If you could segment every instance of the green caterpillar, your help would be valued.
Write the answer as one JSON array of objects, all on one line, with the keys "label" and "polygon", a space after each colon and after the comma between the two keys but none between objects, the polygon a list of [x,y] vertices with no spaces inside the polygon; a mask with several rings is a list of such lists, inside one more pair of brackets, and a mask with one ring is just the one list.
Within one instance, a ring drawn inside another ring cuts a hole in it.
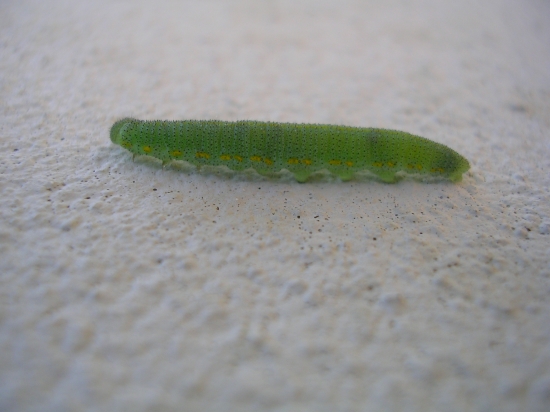
[{"label": "green caterpillar", "polygon": [[282,123],[254,121],[243,121],[231,122],[211,120],[161,121],[140,121],[129,117],[116,122],[112,127],[110,133],[111,140],[137,155],[148,155],[161,160],[164,165],[176,160],[183,160],[198,166],[205,165],[224,166],[237,171],[252,168],[262,175],[269,175],[285,169],[293,173],[296,181],[305,182],[312,173],[325,168],[345,181],[351,179],[356,171],[368,170],[385,182],[391,183],[398,179],[397,172],[443,177],[458,183],[470,166],[465,158],[450,148],[422,137],[399,131],[371,128],[365,128],[331,125]]}]

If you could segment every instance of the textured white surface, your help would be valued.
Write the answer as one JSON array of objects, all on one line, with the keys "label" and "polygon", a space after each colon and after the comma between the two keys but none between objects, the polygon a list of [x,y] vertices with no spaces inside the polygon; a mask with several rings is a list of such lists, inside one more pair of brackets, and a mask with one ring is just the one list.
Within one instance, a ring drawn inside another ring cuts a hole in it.
[{"label": "textured white surface", "polygon": [[[492,411],[550,411],[550,5],[544,0],[493,0],[335,1],[13,1],[0,2],[0,410],[5,411],[131,410]],[[306,184],[242,175],[167,169],[147,160],[132,162],[129,153],[109,143],[108,132],[112,122],[126,115],[146,119],[214,118],[329,123],[401,129],[450,145],[469,159],[473,168],[460,184],[403,181],[393,186],[367,180],[342,183],[330,177]]]}]

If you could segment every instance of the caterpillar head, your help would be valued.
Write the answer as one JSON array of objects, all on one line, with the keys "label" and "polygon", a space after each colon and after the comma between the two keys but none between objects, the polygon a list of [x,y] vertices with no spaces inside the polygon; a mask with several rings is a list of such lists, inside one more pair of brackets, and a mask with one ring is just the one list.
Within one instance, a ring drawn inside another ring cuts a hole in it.
[{"label": "caterpillar head", "polygon": [[122,131],[137,120],[130,118],[124,118],[114,123],[110,131],[110,137],[112,142],[128,149],[131,145],[130,141],[125,141]]}]

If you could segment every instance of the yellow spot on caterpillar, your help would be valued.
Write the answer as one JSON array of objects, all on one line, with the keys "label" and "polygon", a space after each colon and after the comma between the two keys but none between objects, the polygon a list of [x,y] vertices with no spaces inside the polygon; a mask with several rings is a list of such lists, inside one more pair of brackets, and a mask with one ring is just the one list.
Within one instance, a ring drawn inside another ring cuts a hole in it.
[{"label": "yellow spot on caterpillar", "polygon": [[234,159],[240,162],[244,161],[243,160],[243,158],[241,156],[237,155],[236,156],[235,154]]},{"label": "yellow spot on caterpillar", "polygon": [[196,155],[197,158],[201,158],[208,159],[210,158],[210,154],[209,154],[205,152],[197,152]]},{"label": "yellow spot on caterpillar", "polygon": [[387,161],[387,165],[390,167],[394,167],[395,166],[395,162],[390,162],[392,161],[388,162]]},{"label": "yellow spot on caterpillar", "polygon": [[332,159],[334,160],[330,160],[329,163],[331,165],[339,165],[341,164],[341,160],[340,160]]},{"label": "yellow spot on caterpillar", "polygon": [[178,150],[173,150],[175,151],[170,152],[170,155],[174,157],[177,157],[182,155],[182,152]]},{"label": "yellow spot on caterpillar", "polygon": [[130,149],[132,146],[133,145],[129,142],[123,142],[122,141],[121,146],[127,149]]},{"label": "yellow spot on caterpillar", "polygon": [[407,164],[407,168],[412,169],[416,168],[415,167],[415,165],[411,164]]},{"label": "yellow spot on caterpillar", "polygon": [[230,160],[231,160],[231,156],[226,154],[222,154],[221,156],[220,154],[220,159],[225,161]]},{"label": "yellow spot on caterpillar", "polygon": [[152,149],[150,146],[144,146],[143,148],[144,152],[149,153],[153,150]]},{"label": "yellow spot on caterpillar", "polygon": [[350,167],[353,166],[353,162],[349,161],[347,161],[345,162],[346,166]]},{"label": "yellow spot on caterpillar", "polygon": [[308,159],[303,159],[302,158],[301,163],[306,165],[310,165],[312,164],[312,160]]},{"label": "yellow spot on caterpillar", "polygon": [[444,172],[444,169],[440,168],[432,168],[431,171],[433,173],[437,172],[442,173]]},{"label": "yellow spot on caterpillar", "polygon": [[266,163],[268,165],[273,165],[273,161],[272,160],[268,158],[264,158],[264,163]]},{"label": "yellow spot on caterpillar", "polygon": [[423,168],[421,164],[417,164],[416,167],[418,170],[422,170],[422,168]]},{"label": "yellow spot on caterpillar", "polygon": [[297,164],[299,163],[299,159],[295,158],[291,158],[286,162],[289,164]]},{"label": "yellow spot on caterpillar", "polygon": [[261,162],[262,160],[263,159],[259,156],[252,156],[251,155],[250,160],[257,162]]},{"label": "yellow spot on caterpillar", "polygon": [[381,162],[375,162],[374,161],[373,166],[378,167],[382,167],[383,165],[383,163]]}]

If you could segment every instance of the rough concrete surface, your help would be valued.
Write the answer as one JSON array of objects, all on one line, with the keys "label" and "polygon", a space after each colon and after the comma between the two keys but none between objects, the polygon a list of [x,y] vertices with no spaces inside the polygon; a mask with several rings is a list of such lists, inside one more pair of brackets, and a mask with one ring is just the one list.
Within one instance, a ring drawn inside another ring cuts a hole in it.
[{"label": "rough concrete surface", "polygon": [[[0,11],[0,411],[550,411],[550,2],[542,0],[405,0],[71,1],[3,0]],[[111,123],[125,116],[147,119],[206,119],[325,123],[406,130],[450,146],[470,160],[472,167],[459,184],[408,179],[391,186],[369,178],[345,182],[326,175],[301,185],[289,178],[267,179],[255,174],[162,165],[145,157],[132,162],[131,154],[108,140]]]}]

